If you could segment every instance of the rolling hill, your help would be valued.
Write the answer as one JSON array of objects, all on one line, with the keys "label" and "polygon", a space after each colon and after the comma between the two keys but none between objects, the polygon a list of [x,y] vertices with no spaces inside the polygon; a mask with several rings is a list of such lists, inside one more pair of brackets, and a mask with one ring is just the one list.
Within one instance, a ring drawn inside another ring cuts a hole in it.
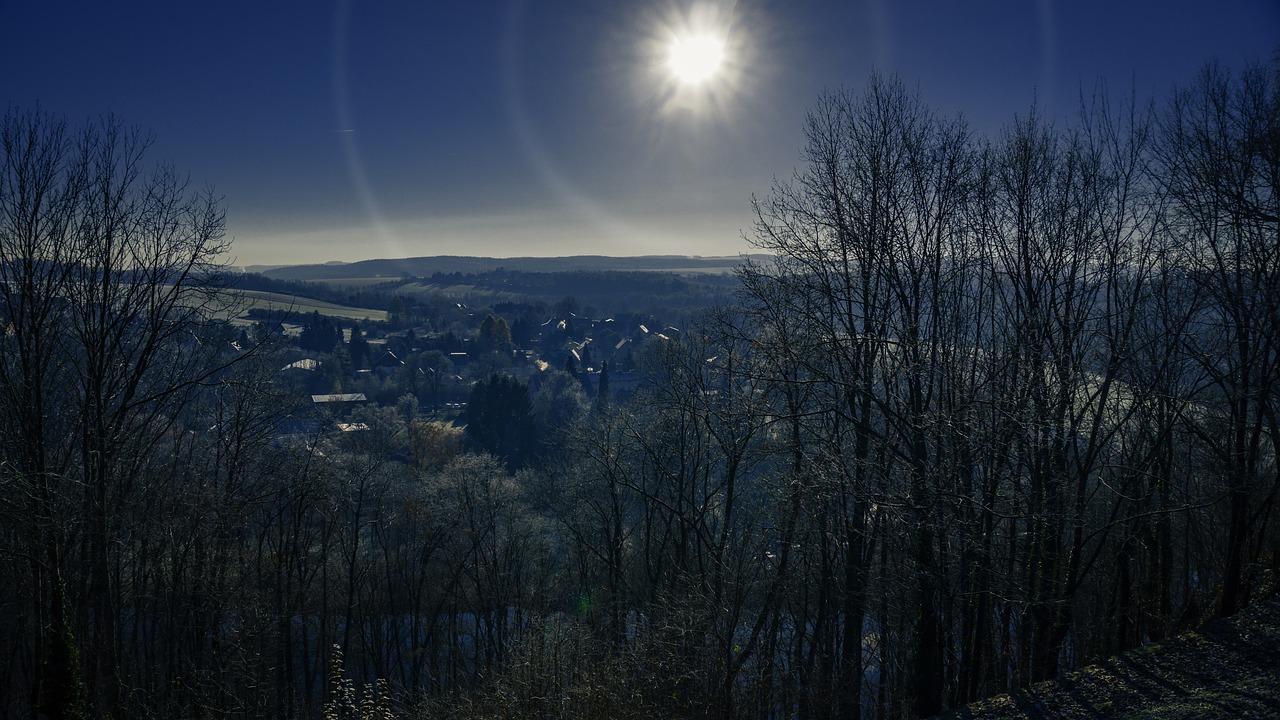
[{"label": "rolling hill", "polygon": [[331,281],[347,279],[366,280],[373,278],[393,279],[407,276],[426,277],[439,273],[478,274],[502,269],[515,272],[540,273],[564,272],[643,271],[658,271],[682,274],[728,274],[743,263],[745,256],[761,261],[768,255],[707,257],[691,256],[657,256],[623,257],[593,256],[495,258],[457,256],[438,256],[392,259],[374,259],[348,263],[309,264],[274,267],[246,267],[247,272],[259,272],[267,277],[286,280]]}]

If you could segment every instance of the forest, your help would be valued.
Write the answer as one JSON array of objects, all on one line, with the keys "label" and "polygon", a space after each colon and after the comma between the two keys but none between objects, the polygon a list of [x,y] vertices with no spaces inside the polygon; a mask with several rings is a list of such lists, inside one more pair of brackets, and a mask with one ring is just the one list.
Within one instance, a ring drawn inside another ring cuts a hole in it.
[{"label": "forest", "polygon": [[[880,75],[818,98],[807,114],[800,166],[752,201],[751,245],[731,302],[708,308],[678,332],[655,333],[634,351],[639,384],[623,398],[554,370],[538,390],[500,370],[474,382],[469,410],[450,425],[419,416],[427,397],[362,410],[360,432],[284,432],[285,421],[304,400],[278,374],[299,348],[276,324],[232,325],[223,204],[169,167],[146,162],[150,137],[109,117],[77,127],[45,112],[10,109],[0,125],[0,564],[0,715],[37,718],[216,717],[433,718],[902,718],[931,716],[1147,644],[1246,606],[1280,564],[1280,415],[1280,60],[1236,70],[1211,64],[1164,98],[1086,94],[1072,123],[1053,122],[1034,105],[990,137],[934,110],[900,79]],[[478,341],[511,343],[507,322],[490,315]]]}]

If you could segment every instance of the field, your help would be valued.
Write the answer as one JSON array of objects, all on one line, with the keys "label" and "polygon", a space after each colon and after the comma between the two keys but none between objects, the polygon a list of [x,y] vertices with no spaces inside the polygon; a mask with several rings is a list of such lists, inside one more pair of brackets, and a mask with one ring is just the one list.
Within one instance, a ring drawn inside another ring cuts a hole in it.
[{"label": "field", "polygon": [[227,314],[233,314],[232,321],[241,324],[247,324],[255,321],[249,314],[252,309],[262,309],[274,312],[283,312],[288,314],[288,319],[295,321],[314,312],[324,316],[349,320],[372,321],[387,321],[388,312],[382,310],[345,306],[320,300],[287,294],[261,291],[244,290],[238,292],[239,302],[233,300],[227,304]]}]

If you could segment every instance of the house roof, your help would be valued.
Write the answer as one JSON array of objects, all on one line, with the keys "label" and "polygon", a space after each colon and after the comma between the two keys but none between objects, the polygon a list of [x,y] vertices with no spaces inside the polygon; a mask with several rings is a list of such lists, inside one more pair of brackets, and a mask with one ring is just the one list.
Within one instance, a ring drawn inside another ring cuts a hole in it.
[{"label": "house roof", "polygon": [[403,366],[404,362],[397,357],[391,350],[387,350],[377,361],[373,363],[373,367],[378,367],[391,368]]},{"label": "house roof", "polygon": [[331,394],[311,395],[312,403],[322,404],[331,403],[347,403],[366,402],[367,399],[364,393],[343,393],[341,394]]},{"label": "house roof", "polygon": [[318,360],[310,358],[304,358],[291,363],[281,368],[281,371],[290,370],[300,370],[313,371],[317,370],[320,364]]}]

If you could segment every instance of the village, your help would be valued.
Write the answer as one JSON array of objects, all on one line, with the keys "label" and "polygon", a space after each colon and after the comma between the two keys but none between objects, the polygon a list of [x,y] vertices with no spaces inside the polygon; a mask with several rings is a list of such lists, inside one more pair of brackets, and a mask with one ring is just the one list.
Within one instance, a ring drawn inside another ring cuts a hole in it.
[{"label": "village", "polygon": [[[681,329],[662,325],[651,315],[627,313],[604,317],[579,315],[576,301],[570,296],[547,309],[544,304],[521,303],[475,310],[456,302],[446,316],[448,323],[401,311],[386,322],[350,322],[316,313],[289,320],[293,331],[280,333],[288,347],[280,356],[289,361],[278,369],[275,379],[293,410],[282,417],[277,426],[278,436],[311,437],[370,432],[377,424],[377,417],[396,418],[404,431],[429,423],[438,432],[459,434],[469,421],[468,403],[477,386],[502,376],[527,389],[533,422],[550,422],[548,405],[559,405],[558,415],[573,414],[598,403],[625,400],[643,381],[638,365],[652,344],[680,336]],[[400,449],[414,455],[413,432],[401,433]],[[543,309],[548,317],[538,322],[534,313]],[[379,412],[391,408],[394,416]],[[512,323],[504,315],[515,315]]]}]

